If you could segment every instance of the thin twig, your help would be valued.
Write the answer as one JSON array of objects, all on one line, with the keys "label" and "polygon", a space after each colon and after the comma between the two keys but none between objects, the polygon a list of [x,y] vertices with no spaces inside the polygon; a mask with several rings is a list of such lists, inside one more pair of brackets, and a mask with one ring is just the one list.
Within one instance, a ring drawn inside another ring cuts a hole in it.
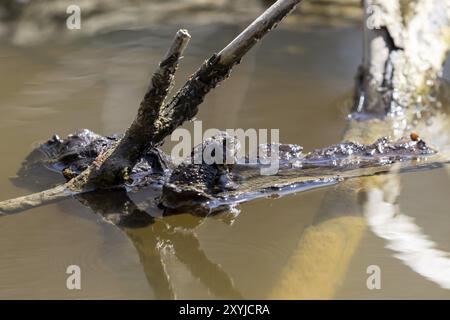
[{"label": "thin twig", "polygon": [[294,10],[297,5],[302,1],[300,0],[278,0],[254,21],[231,42],[218,54],[219,60],[220,63],[225,66],[231,66],[239,62],[242,57],[266,34],[272,29],[276,27],[281,20]]}]

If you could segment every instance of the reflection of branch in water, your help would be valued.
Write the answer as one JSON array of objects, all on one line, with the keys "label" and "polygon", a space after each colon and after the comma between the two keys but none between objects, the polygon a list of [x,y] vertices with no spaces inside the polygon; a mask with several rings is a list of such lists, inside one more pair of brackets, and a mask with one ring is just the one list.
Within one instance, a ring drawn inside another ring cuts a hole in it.
[{"label": "reflection of branch in water", "polygon": [[147,280],[154,291],[156,299],[172,299],[176,297],[173,284],[163,262],[162,254],[167,244],[171,245],[178,260],[186,266],[193,276],[206,286],[212,293],[221,298],[230,298],[237,299],[242,297],[225,271],[217,264],[209,260],[205,253],[201,250],[200,244],[193,230],[203,221],[204,217],[195,217],[193,222],[187,229],[185,224],[179,226],[171,224],[164,220],[155,219],[146,212],[139,209],[135,203],[130,199],[124,190],[96,192],[81,195],[77,198],[84,204],[113,224],[119,227],[130,239],[138,252]]},{"label": "reflection of branch in water", "polygon": [[102,191],[83,194],[77,197],[83,204],[91,208],[95,213],[99,214],[125,232],[137,250],[145,275],[150,286],[154,291],[155,299],[169,299],[174,298],[174,293],[162,261],[160,251],[161,247],[154,228],[154,218],[147,213],[140,210],[132,200],[128,196],[124,190],[114,190],[112,191]]},{"label": "reflection of branch in water", "polygon": [[231,279],[219,265],[211,262],[200,248],[200,244],[194,233],[190,231],[182,232],[176,232],[171,235],[170,239],[175,249],[175,254],[178,259],[188,267],[193,276],[197,278],[214,294],[219,297],[230,299],[242,299],[242,297],[235,287]]},{"label": "reflection of branch in water", "polygon": [[175,299],[175,294],[172,285],[170,281],[170,277],[166,270],[161,254],[165,244],[159,239],[151,226],[141,229],[124,229],[125,232],[137,250],[145,275],[150,286],[154,291],[156,299]]}]

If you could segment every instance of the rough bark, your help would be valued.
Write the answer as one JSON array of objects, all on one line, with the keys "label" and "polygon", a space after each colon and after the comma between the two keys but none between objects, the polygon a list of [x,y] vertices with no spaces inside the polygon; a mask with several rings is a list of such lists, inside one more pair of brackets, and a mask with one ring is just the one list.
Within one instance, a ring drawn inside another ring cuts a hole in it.
[{"label": "rough bark", "polygon": [[383,116],[396,113],[403,113],[417,103],[424,103],[428,94],[433,88],[436,80],[441,74],[443,65],[448,53],[450,43],[449,6],[448,1],[436,0],[395,1],[381,0],[364,0],[364,8],[366,15],[366,25],[364,30],[365,40],[365,58],[361,71],[361,87],[357,111],[369,113],[378,116]]}]

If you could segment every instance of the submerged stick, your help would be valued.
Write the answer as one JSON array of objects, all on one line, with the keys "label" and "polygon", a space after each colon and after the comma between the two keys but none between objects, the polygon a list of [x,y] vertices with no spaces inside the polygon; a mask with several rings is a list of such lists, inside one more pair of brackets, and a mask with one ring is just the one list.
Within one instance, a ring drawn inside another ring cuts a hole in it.
[{"label": "submerged stick", "polygon": [[65,185],[60,185],[53,188],[29,195],[13,199],[0,202],[0,216],[10,214],[21,211],[40,206],[43,204],[46,204],[64,199],[74,194],[73,192],[68,189]]}]

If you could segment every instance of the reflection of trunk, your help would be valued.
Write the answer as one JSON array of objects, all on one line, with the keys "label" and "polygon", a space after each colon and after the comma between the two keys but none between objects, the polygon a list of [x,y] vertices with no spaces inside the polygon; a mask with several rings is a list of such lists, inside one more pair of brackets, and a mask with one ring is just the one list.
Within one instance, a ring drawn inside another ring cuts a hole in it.
[{"label": "reflection of trunk", "polygon": [[[424,118],[415,118],[415,110],[418,106],[428,109],[433,109],[432,101],[427,100],[427,95],[432,93],[436,78],[440,75],[450,44],[448,38],[450,31],[449,13],[450,2],[440,0],[420,0],[412,1],[408,4],[399,0],[366,0],[364,4],[366,12],[365,41],[365,59],[358,76],[354,112],[344,135],[344,140],[352,140],[367,143],[377,137],[389,135],[395,138],[405,135],[414,124],[428,128]],[[271,294],[271,298],[332,298],[344,277],[352,256],[356,250],[364,232],[366,223],[361,214],[367,206],[365,198],[371,194],[371,190],[389,183],[392,178],[387,176],[365,178],[344,182],[325,196],[315,225],[305,231],[296,250],[281,275],[280,281]],[[429,135],[428,139],[437,138]],[[428,140],[432,145],[434,140]]]},{"label": "reflection of trunk", "polygon": [[440,249],[436,243],[427,235],[423,231],[414,221],[414,219],[401,212],[398,202],[401,190],[400,177],[394,173],[389,176],[374,178],[371,179],[370,187],[366,191],[366,197],[363,208],[363,212],[369,226],[373,233],[385,241],[385,246],[394,252],[396,257],[418,274],[446,289],[450,289],[450,262],[449,253]]},{"label": "reflection of trunk", "polygon": [[[368,225],[373,233],[385,241],[385,246],[395,252],[396,257],[418,274],[434,282],[443,288],[450,289],[450,261],[448,253],[439,249],[437,245],[407,214],[402,213],[399,204],[400,193],[402,188],[400,176],[398,175],[394,166],[390,175],[370,178],[366,184],[364,201],[361,208]],[[433,143],[443,157],[448,157],[450,142],[450,115],[447,109],[442,111],[435,111],[416,124],[415,131],[420,132],[421,137]]]}]

